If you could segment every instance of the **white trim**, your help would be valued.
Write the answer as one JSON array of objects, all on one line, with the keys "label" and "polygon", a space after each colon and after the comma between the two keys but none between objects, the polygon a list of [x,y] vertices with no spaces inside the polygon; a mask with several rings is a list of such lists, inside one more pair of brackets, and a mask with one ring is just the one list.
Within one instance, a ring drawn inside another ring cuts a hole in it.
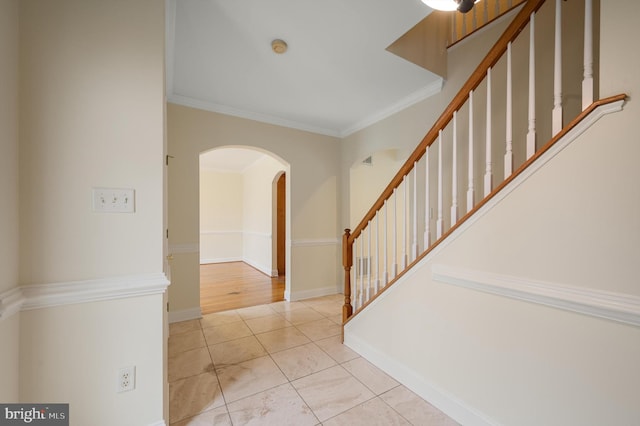
[{"label": "white trim", "polygon": [[410,369],[402,363],[371,346],[363,340],[349,333],[349,322],[344,329],[344,344],[359,354],[364,358],[388,374],[425,400],[439,409],[460,424],[472,426],[491,426],[496,424],[485,415],[466,405],[454,396],[426,380],[417,372]]},{"label": "white trim", "polygon": [[[506,197],[566,147],[603,116],[612,113],[622,111],[623,105],[625,101],[621,100],[598,107],[541,156],[515,178],[468,219],[452,232],[443,242],[439,244],[401,277],[400,281],[406,280],[410,277],[422,266],[433,259],[443,250],[465,233],[465,231],[489,212]],[[394,290],[397,286],[395,285],[383,292],[368,305],[369,308],[383,299]]]},{"label": "white trim", "polygon": [[158,294],[163,294],[170,283],[163,273],[150,273],[137,275],[89,280],[24,286],[20,288],[25,298],[22,310],[28,310],[45,308],[63,305],[110,300]]},{"label": "white trim", "polygon": [[239,262],[243,261],[242,257],[230,257],[226,258],[216,258],[200,259],[200,265],[209,264],[225,263],[234,262]]},{"label": "white trim", "polygon": [[272,270],[271,265],[261,265],[257,262],[243,257],[242,261],[245,263],[258,270],[266,275],[270,277],[274,277],[275,276],[271,274]]},{"label": "white trim", "polygon": [[185,254],[198,253],[200,252],[200,248],[198,243],[186,243],[182,244],[169,244],[169,254]]},{"label": "white trim", "polygon": [[398,101],[398,102],[363,119],[340,131],[338,135],[339,137],[343,138],[347,137],[356,132],[374,124],[432,96],[440,92],[444,84],[444,79],[440,77],[434,82],[422,88]]},{"label": "white trim", "polygon": [[268,239],[272,238],[272,234],[269,232],[248,231],[242,231],[244,238],[244,235],[256,236],[257,237]]},{"label": "white trim", "polygon": [[341,243],[341,240],[334,238],[326,238],[322,239],[303,239],[291,240],[291,247],[301,247],[320,246],[337,245]]},{"label": "white trim", "polygon": [[166,424],[164,420],[160,420],[160,421],[155,422],[148,425],[149,426],[166,426]]},{"label": "white trim", "polygon": [[168,102],[184,106],[266,123],[334,137],[343,138],[374,124],[413,105],[426,99],[440,92],[444,84],[444,80],[440,78],[434,82],[401,99],[396,103],[342,129],[332,129],[313,126],[306,124],[252,111],[243,110],[194,98],[173,93],[173,82],[169,82],[171,91],[167,93]]},{"label": "white trim", "polygon": [[640,296],[579,287],[560,283],[547,282],[471,269],[435,264],[432,268],[433,280],[487,293],[544,305],[588,315],[640,326]]},{"label": "white trim", "polygon": [[202,313],[200,307],[194,307],[196,308],[183,309],[185,310],[169,311],[168,314],[168,322],[172,323],[202,318]]},{"label": "white trim", "polygon": [[340,133],[332,129],[317,127],[298,122],[287,120],[277,117],[252,111],[243,110],[227,106],[172,93],[168,95],[168,102],[184,106],[227,115],[280,126],[334,137],[339,137]]},{"label": "white trim", "polygon": [[11,289],[0,294],[0,321],[6,319],[10,317],[21,310],[25,300],[24,296],[20,287],[16,287]]},{"label": "white trim", "polygon": [[285,299],[289,301],[297,301],[311,298],[324,296],[336,294],[340,293],[335,285],[329,287],[325,287],[307,290],[297,291],[292,292],[289,290],[285,291]]}]

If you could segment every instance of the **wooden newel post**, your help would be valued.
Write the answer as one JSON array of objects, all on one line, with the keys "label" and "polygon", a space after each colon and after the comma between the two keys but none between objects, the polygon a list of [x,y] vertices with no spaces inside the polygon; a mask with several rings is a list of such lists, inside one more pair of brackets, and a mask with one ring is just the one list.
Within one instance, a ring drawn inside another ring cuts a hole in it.
[{"label": "wooden newel post", "polygon": [[351,304],[351,275],[350,273],[353,261],[353,256],[352,252],[353,246],[349,243],[350,229],[345,229],[342,243],[343,247],[343,264],[345,272],[344,281],[344,300],[345,302],[343,308],[343,323],[353,314],[353,308]]}]

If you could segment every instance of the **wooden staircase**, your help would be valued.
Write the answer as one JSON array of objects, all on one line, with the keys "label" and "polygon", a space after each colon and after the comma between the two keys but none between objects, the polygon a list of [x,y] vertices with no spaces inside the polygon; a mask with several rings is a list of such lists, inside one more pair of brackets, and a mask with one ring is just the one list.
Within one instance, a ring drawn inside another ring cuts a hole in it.
[{"label": "wooden staircase", "polygon": [[[593,20],[594,0],[567,2],[560,0],[528,0],[499,39],[471,75],[354,230],[346,229],[343,237],[344,295],[343,320],[345,324],[396,282],[564,136],[600,106],[626,99],[624,94],[598,100],[594,65]],[[571,40],[582,39],[581,52],[563,52],[563,38]],[[548,52],[554,52],[548,68],[540,70],[535,59]],[[513,73],[514,68],[529,69],[526,75]],[[563,25],[562,14],[570,14],[569,25]],[[572,103],[575,92],[580,93],[578,102]],[[514,102],[515,98],[528,100],[524,102]],[[541,99],[554,99],[545,104]],[[575,63],[577,56],[580,62],[576,68]]]}]

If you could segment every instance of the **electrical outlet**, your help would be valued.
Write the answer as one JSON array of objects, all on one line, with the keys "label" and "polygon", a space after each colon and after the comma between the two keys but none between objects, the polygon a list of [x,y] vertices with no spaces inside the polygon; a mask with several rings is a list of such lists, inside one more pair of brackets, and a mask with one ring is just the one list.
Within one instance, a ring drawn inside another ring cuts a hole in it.
[{"label": "electrical outlet", "polygon": [[122,368],[118,371],[118,393],[123,392],[130,391],[135,389],[135,366],[126,367]]}]

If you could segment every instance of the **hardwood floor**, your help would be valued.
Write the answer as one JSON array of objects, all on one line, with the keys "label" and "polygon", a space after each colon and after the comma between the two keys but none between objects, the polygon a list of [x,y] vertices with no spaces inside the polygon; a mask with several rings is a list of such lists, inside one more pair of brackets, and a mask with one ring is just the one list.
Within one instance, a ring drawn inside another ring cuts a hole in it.
[{"label": "hardwood floor", "polygon": [[202,314],[222,311],[270,303],[284,300],[285,276],[272,278],[243,262],[230,262],[228,263],[208,264],[200,266],[200,299]]}]

